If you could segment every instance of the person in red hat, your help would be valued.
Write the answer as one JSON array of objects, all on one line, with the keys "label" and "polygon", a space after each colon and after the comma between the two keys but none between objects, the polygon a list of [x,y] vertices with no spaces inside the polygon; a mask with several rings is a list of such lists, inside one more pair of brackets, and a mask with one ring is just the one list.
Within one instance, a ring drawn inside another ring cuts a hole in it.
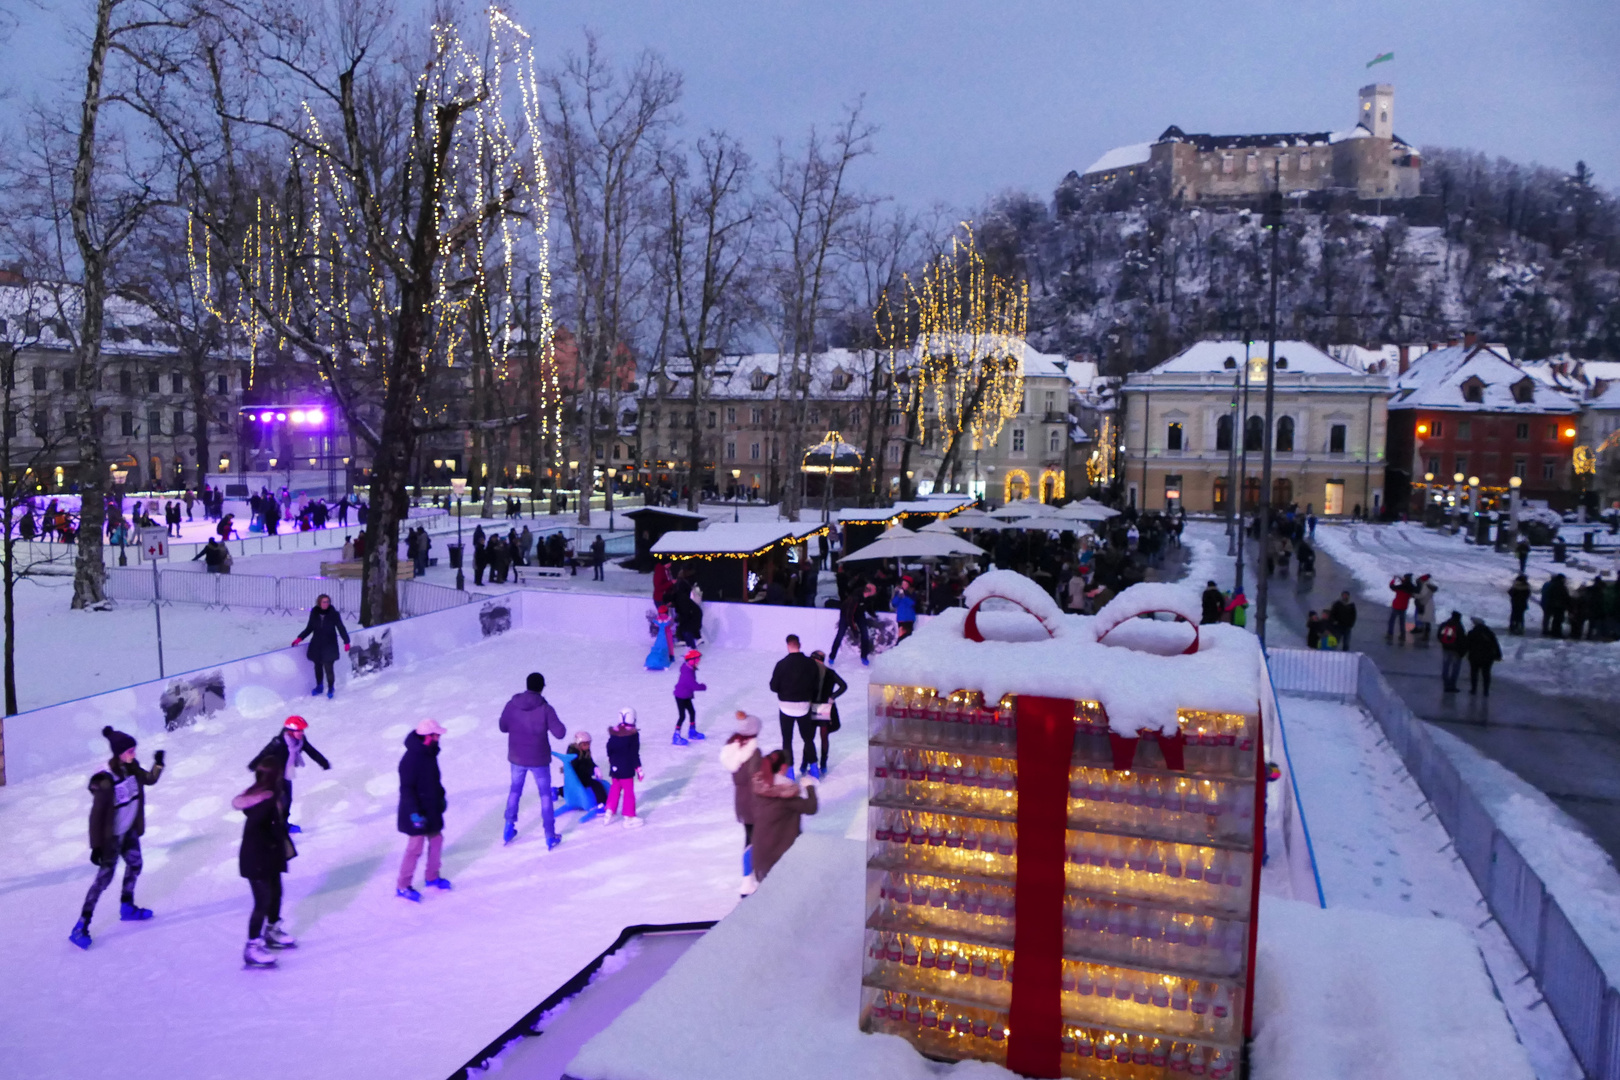
[{"label": "person in red hat", "polygon": [[[293,783],[296,769],[303,766],[303,758],[305,754],[325,771],[330,769],[330,763],[307,739],[308,722],[300,716],[294,715],[285,719],[282,731],[272,738],[248,766],[252,771],[260,760],[268,758],[277,765],[283,778],[280,794],[281,814],[284,821],[289,820],[293,794]],[[290,833],[301,832],[300,826],[288,823],[287,828]]]},{"label": "person in red hat", "polygon": [[[689,745],[688,739],[701,740],[706,737],[698,731],[693,698],[696,692],[706,690],[706,685],[697,681],[697,667],[702,655],[697,649],[691,649],[684,654],[683,661],[674,690],[674,695],[677,708],[677,717],[672,743],[676,745]],[[689,734],[683,738],[682,726],[689,718],[690,722]]]}]

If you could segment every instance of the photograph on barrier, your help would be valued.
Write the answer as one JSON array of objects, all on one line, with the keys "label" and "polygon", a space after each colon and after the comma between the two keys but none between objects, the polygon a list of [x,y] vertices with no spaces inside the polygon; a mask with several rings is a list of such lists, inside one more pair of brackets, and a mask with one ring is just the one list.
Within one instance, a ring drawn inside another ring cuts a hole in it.
[{"label": "photograph on barrier", "polygon": [[222,671],[214,671],[173,679],[160,695],[159,704],[163,714],[165,730],[171,731],[190,726],[198,719],[225,707],[225,683]]},{"label": "photograph on barrier", "polygon": [[375,674],[393,666],[394,658],[391,631],[386,629],[381,632],[364,637],[357,636],[352,649],[349,654],[351,665],[351,674],[356,677]]},{"label": "photograph on barrier", "polygon": [[482,634],[485,638],[508,632],[512,627],[512,613],[508,602],[504,600],[493,600],[485,603],[480,609],[479,617]]}]

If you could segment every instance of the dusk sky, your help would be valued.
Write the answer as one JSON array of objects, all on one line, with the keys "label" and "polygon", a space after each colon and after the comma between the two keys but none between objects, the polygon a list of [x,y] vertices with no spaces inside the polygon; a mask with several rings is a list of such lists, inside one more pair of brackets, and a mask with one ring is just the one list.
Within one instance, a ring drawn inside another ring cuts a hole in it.
[{"label": "dusk sky", "polygon": [[[1212,4],[1141,0],[1135,3],[1051,2],[817,2],[516,0],[514,11],[535,36],[542,63],[581,43],[583,26],[596,28],[609,52],[626,60],[644,46],[660,50],[687,77],[683,111],[688,132],[725,127],[764,160],[776,136],[799,138],[811,123],[835,120],[841,105],[865,93],[869,117],[880,126],[875,156],[860,167],[862,185],[920,208],[938,200],[965,208],[1000,190],[1019,187],[1047,196],[1060,178],[1115,145],[1150,140],[1172,122],[1186,130],[1230,133],[1347,128],[1354,120],[1357,88],[1372,80],[1396,85],[1395,131],[1411,143],[1469,148],[1566,170],[1584,159],[1609,189],[1620,191],[1620,5],[1608,0],[1477,2],[1462,0]],[[5,51],[15,93],[27,98],[34,76],[60,74],[76,60],[62,44],[64,19],[85,20],[88,2],[23,7],[25,21]],[[1367,71],[1365,62],[1391,50],[1396,59]]]}]

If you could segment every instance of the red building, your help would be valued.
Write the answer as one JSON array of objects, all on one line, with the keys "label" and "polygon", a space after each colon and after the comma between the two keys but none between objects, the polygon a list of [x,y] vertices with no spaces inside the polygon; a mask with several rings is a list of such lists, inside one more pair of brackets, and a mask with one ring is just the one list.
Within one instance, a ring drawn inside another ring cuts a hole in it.
[{"label": "red building", "polygon": [[1511,477],[1520,477],[1522,497],[1546,501],[1555,508],[1566,508],[1575,504],[1572,458],[1578,427],[1579,405],[1572,397],[1537,380],[1492,347],[1470,343],[1431,350],[1402,365],[1388,405],[1386,485],[1388,513],[1420,515],[1430,485],[1452,486],[1455,474],[1479,478],[1479,486],[1488,500],[1506,493]]}]

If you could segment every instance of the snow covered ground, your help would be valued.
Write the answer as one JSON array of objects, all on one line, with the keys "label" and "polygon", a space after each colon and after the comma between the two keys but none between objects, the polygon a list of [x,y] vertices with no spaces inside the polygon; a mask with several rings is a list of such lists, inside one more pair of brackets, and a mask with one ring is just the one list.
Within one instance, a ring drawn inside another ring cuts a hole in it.
[{"label": "snow covered ground", "polygon": [[[145,925],[118,922],[115,890],[101,900],[91,950],[81,953],[65,940],[92,874],[86,852],[87,778],[99,761],[0,789],[0,926],[0,1059],[8,1076],[45,1077],[101,1076],[116,1046],[121,1077],[195,1080],[238,1075],[265,1054],[282,1075],[301,1077],[445,1077],[602,950],[628,923],[719,919],[737,903],[742,832],[733,819],[731,779],[717,761],[719,737],[684,748],[669,745],[674,672],[646,673],[640,647],[522,631],[362,682],[333,702],[303,698],[286,704],[309,719],[311,739],[335,764],[331,773],[308,769],[297,784],[293,819],[305,827],[287,882],[286,917],[301,943],[276,972],[242,971],[240,955],[251,903],[235,862],[242,818],[227,803],[248,781],[245,764],[278,727],[224,711],[192,729],[141,741],[141,759],[166,746],[169,769],[147,798],[146,868],[137,897],[158,914]],[[647,827],[632,832],[561,815],[562,846],[546,852],[533,787],[526,793],[517,842],[502,847],[500,833],[508,775],[497,713],[531,669],[548,674],[548,695],[571,730],[588,726],[602,746],[608,721],[623,704],[641,712],[647,777],[637,793]],[[449,728],[441,761],[449,797],[444,872],[457,887],[413,905],[392,895],[403,839],[395,830],[397,763],[405,733],[425,714]],[[698,710],[707,731],[723,737],[731,711],[742,706],[771,719],[775,705],[765,686],[775,654],[715,651],[705,658]],[[835,741],[822,812],[805,826],[842,835],[859,820],[865,792],[863,710],[854,707]],[[865,668],[843,668],[855,701],[865,698]],[[778,745],[773,721],[763,743]]]},{"label": "snow covered ground", "polygon": [[[1510,637],[1504,632],[1509,618],[1507,590],[1518,570],[1516,557],[1464,542],[1463,538],[1408,522],[1392,524],[1320,524],[1316,534],[1318,547],[1355,575],[1359,598],[1380,609],[1378,623],[1390,600],[1389,579],[1404,573],[1430,574],[1439,587],[1435,602],[1441,620],[1453,609],[1462,611],[1466,620],[1475,614],[1485,618],[1498,633],[1505,661],[1496,668],[1496,675],[1538,689],[1612,700],[1615,676],[1620,674],[1620,644],[1540,638],[1540,606],[1532,599],[1525,637]],[[1535,596],[1553,573],[1566,573],[1572,590],[1602,571],[1612,581],[1618,568],[1615,557],[1571,551],[1569,564],[1555,564],[1546,549],[1536,549],[1528,562],[1528,574]],[[1364,610],[1362,624],[1374,623]]]}]

